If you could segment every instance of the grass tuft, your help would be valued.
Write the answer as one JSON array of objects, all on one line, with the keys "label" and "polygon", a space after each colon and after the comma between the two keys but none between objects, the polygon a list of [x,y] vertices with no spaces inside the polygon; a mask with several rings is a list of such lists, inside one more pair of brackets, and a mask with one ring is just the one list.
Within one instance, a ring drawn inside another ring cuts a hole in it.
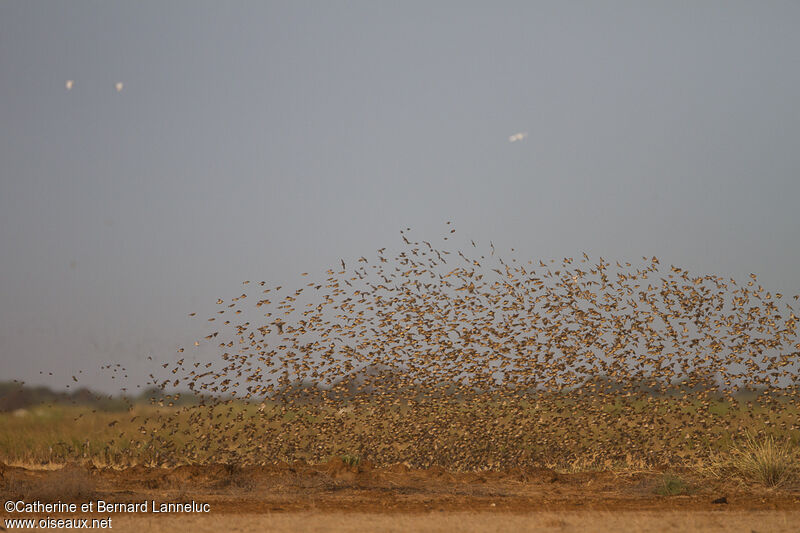
[{"label": "grass tuft", "polygon": [[654,492],[662,496],[672,496],[686,494],[690,492],[689,487],[684,480],[672,473],[664,473]]},{"label": "grass tuft", "polygon": [[770,487],[779,487],[796,476],[797,472],[797,455],[788,439],[782,440],[777,440],[772,436],[760,437],[747,432],[742,441],[734,442],[727,456],[718,457],[713,463],[711,470],[717,477],[732,475],[746,482],[757,483]]},{"label": "grass tuft", "polygon": [[352,467],[360,465],[360,457],[356,455],[345,454],[341,456],[342,461],[347,465]]}]

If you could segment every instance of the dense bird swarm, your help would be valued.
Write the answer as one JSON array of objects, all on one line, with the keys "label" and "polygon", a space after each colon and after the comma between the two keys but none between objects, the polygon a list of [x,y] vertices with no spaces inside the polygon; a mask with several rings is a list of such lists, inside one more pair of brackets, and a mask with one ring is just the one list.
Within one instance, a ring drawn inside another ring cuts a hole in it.
[{"label": "dense bird swarm", "polygon": [[764,290],[753,275],[742,283],[712,275],[695,276],[676,266],[663,267],[655,256],[635,265],[585,256],[549,262],[502,260],[492,244],[484,251],[473,242],[465,251],[447,252],[425,241],[415,242],[402,232],[404,247],[389,258],[385,248],[350,265],[342,261],[318,281],[304,273],[296,290],[247,280],[243,294],[229,300],[218,299],[219,311],[207,319],[211,330],[203,340],[219,346],[220,361],[194,361],[180,348],[175,362],[163,365],[170,379],[156,381],[163,390],[189,388],[204,397],[200,404],[161,411],[160,418],[146,420],[138,430],[158,463],[319,461],[342,455],[385,465],[401,462],[420,467],[438,465],[457,470],[557,464],[673,463],[699,458],[744,429],[798,436],[797,406],[800,363],[795,314],[788,298]]}]

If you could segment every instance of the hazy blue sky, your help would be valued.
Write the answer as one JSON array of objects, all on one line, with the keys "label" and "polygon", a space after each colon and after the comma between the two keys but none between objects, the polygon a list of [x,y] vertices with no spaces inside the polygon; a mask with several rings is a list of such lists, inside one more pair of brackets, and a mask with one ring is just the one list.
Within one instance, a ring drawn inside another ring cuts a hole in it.
[{"label": "hazy blue sky", "polygon": [[[238,295],[243,279],[292,282],[301,270],[319,274],[331,265],[400,243],[399,229],[410,225],[421,238],[444,236],[446,220],[453,220],[461,239],[487,240],[528,260],[588,254],[621,260],[656,255],[665,263],[740,278],[755,271],[766,287],[790,294],[800,293],[800,3],[794,2],[326,2],[0,2],[0,380],[16,378],[62,386],[67,375],[82,368],[99,388],[113,385],[94,371],[101,362],[122,361],[141,374],[147,354],[166,358],[200,331],[185,314],[212,308],[216,298]],[[508,142],[517,132],[529,133],[523,141]]]}]

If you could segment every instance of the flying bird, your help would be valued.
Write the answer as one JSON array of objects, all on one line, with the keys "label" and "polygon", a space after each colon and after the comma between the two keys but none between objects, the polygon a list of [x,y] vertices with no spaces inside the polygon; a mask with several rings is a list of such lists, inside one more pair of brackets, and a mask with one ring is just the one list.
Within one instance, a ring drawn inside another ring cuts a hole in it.
[{"label": "flying bird", "polygon": [[121,82],[117,82],[115,86],[117,92],[121,92],[123,89],[123,83]]},{"label": "flying bird", "polygon": [[527,138],[528,134],[528,132],[518,132],[508,137],[509,143],[513,143],[518,141],[522,141]]},{"label": "flying bird", "polygon": [[66,86],[66,90],[68,90],[68,91],[72,89],[74,84],[74,80],[67,80],[65,86]]}]

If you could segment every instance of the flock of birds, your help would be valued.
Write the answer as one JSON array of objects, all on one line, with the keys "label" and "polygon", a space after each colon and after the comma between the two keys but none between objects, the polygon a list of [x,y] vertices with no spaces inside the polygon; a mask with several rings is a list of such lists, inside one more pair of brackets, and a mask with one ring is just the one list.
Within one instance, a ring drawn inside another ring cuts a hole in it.
[{"label": "flock of birds", "polygon": [[[193,344],[213,343],[220,359],[200,362],[183,348],[151,378],[163,392],[155,401],[166,407],[139,422],[140,442],[157,463],[320,461],[346,454],[380,464],[439,465],[454,469],[501,468],[534,464],[684,461],[707,453],[715,445],[747,429],[800,436],[797,416],[800,355],[792,298],[765,290],[753,275],[743,283],[713,275],[696,276],[677,266],[663,267],[655,256],[635,265],[582,256],[557,262],[504,260],[492,245],[484,252],[474,243],[456,254],[411,238],[407,230],[401,232],[404,245],[393,257],[383,248],[349,266],[343,260],[320,281],[302,273],[303,282],[293,289],[245,280],[241,295],[217,302],[218,310],[205,319],[209,334]],[[178,390],[190,389],[200,403],[178,406]]]}]

